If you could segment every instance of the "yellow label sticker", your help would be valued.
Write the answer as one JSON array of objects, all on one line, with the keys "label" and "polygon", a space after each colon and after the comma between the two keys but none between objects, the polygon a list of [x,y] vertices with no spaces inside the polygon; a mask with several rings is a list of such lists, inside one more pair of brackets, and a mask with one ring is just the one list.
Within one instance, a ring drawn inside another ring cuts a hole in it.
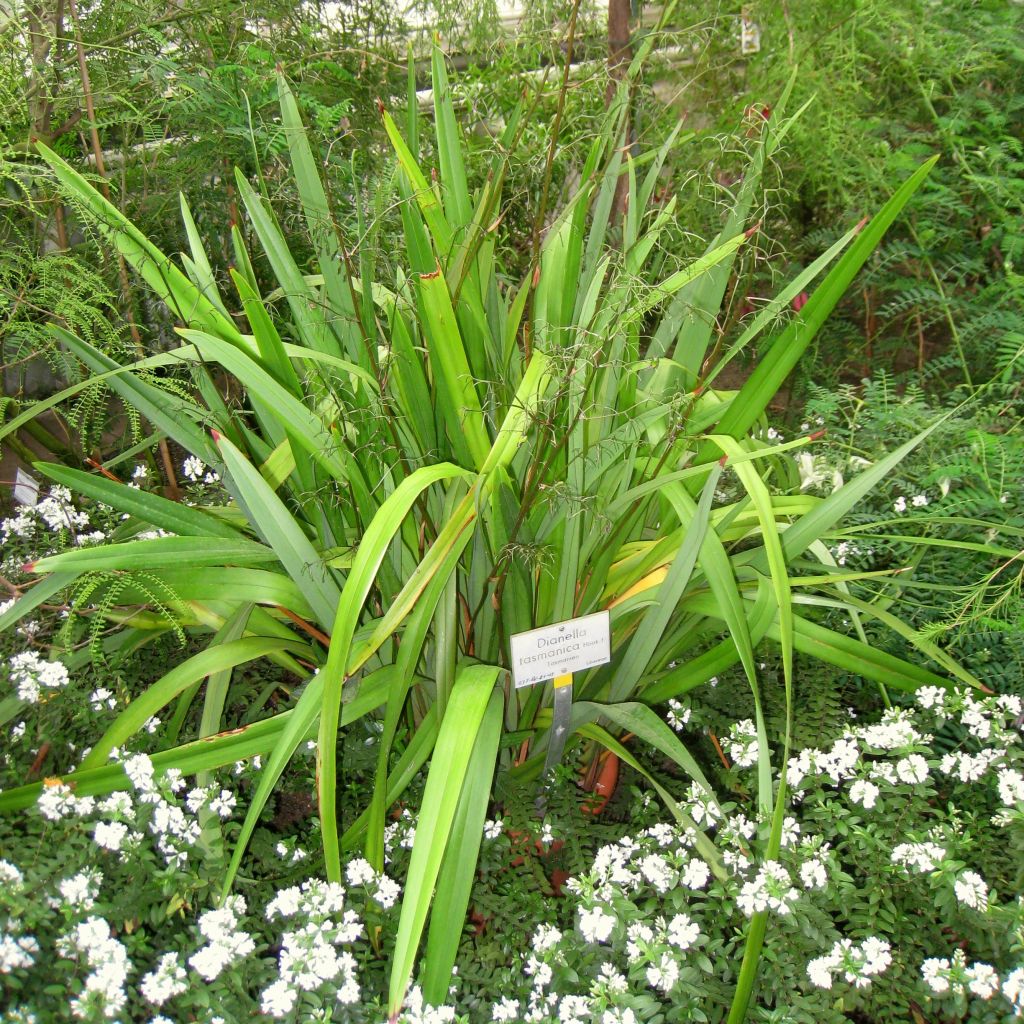
[{"label": "yellow label sticker", "polygon": [[568,672],[568,674],[564,674],[557,677],[553,680],[553,686],[556,688],[567,686],[572,684],[573,674]]}]

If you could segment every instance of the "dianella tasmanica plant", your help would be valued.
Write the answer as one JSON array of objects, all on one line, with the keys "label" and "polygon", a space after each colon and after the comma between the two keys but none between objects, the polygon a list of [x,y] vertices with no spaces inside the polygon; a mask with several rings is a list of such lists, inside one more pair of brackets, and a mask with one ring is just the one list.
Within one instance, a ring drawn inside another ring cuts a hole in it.
[{"label": "dianella tasmanica plant", "polygon": [[[779,647],[787,695],[791,695],[795,651],[901,690],[971,678],[937,649],[920,645],[940,673],[868,646],[859,623],[872,615],[899,629],[889,612],[853,599],[825,544],[841,517],[917,443],[896,450],[825,499],[793,492],[791,451],[812,438],[774,445],[756,438],[766,406],[931,165],[924,164],[871,220],[852,229],[781,291],[726,348],[714,328],[735,258],[754,230],[747,220],[762,168],[787,132],[783,101],[775,106],[721,232],[699,259],[673,270],[653,270],[675,201],[654,202],[665,161],[685,140],[678,129],[658,151],[636,160],[622,144],[627,86],[612,105],[573,195],[555,215],[523,280],[508,280],[499,257],[504,173],[524,113],[513,111],[482,185],[471,194],[443,56],[434,51],[433,89],[436,168],[421,167],[414,89],[405,132],[381,110],[395,162],[376,207],[398,201],[405,243],[392,276],[378,280],[372,251],[340,239],[312,146],[287,83],[279,78],[282,123],[317,273],[300,268],[267,198],[240,173],[236,184],[260,258],[252,257],[237,226],[230,295],[220,290],[185,200],[181,207],[191,249],[178,263],[163,254],[59,156],[39,146],[62,190],[166,305],[178,323],[181,347],[124,367],[58,326],[51,328],[63,345],[151,426],[219,472],[230,502],[192,507],[66,466],[38,465],[49,478],[125,514],[111,542],[40,559],[31,567],[41,581],[0,618],[0,629],[89,573],[89,599],[122,624],[107,649],[137,645],[173,626],[206,644],[139,694],[95,744],[73,779],[81,795],[127,785],[108,755],[170,703],[199,728],[154,756],[155,766],[198,773],[260,753],[265,763],[222,883],[231,889],[248,841],[282,773],[300,745],[316,738],[319,809],[327,877],[340,881],[343,854],[357,848],[382,868],[386,816],[419,772],[427,771],[395,949],[389,999],[393,1016],[401,1006],[426,932],[419,974],[427,1001],[445,1001],[495,775],[541,776],[552,725],[550,685],[514,690],[507,669],[512,634],[596,611],[611,610],[612,661],[576,678],[568,747],[606,748],[647,774],[619,739],[626,731],[680,765],[708,795],[714,792],[694,758],[654,709],[738,663],[749,681],[757,710],[763,857],[778,851],[785,799],[783,778],[771,765],[754,651],[762,643]],[[262,659],[284,667],[298,679],[291,707],[230,732],[221,731],[235,668]],[[358,819],[338,821],[339,733],[367,715],[378,721],[377,771]],[[763,333],[764,358],[737,392],[715,388],[720,369]],[[762,914],[753,919],[735,1015],[744,1013],[767,923]],[[859,634],[841,634],[819,623],[819,608],[846,608]],[[190,371],[189,389],[161,389],[149,372],[162,366]],[[213,381],[212,368],[242,385],[245,401],[230,408]],[[0,794],[0,809],[18,810],[35,800],[38,785]],[[714,872],[725,872],[711,839],[698,834],[699,847]],[[779,328],[793,297],[813,290],[797,317]],[[647,776],[679,821],[690,821],[655,777]],[[262,288],[253,264],[269,266],[277,284]],[[626,190],[625,214],[613,225],[618,188]],[[725,473],[739,498],[720,498]],[[158,590],[160,614],[145,615]]]}]

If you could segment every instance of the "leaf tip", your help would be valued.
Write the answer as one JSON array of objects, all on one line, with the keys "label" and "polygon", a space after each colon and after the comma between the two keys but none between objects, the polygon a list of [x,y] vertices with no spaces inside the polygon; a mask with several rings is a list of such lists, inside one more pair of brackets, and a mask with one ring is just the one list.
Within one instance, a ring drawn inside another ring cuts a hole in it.
[{"label": "leaf tip", "polygon": [[219,444],[222,436],[220,432],[216,428],[211,428],[210,434],[212,439],[215,444]]},{"label": "leaf tip", "polygon": [[744,233],[744,237],[748,239],[758,232],[761,226],[761,221],[758,221]]},{"label": "leaf tip", "polygon": [[30,574],[35,571],[35,567],[37,563],[35,561],[25,562],[21,569],[22,572],[26,574]]}]

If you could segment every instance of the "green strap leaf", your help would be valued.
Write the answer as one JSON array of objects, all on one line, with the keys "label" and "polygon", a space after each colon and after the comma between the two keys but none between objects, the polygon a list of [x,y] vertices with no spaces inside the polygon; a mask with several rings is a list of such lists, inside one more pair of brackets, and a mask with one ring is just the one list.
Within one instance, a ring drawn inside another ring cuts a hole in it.
[{"label": "green strap leaf", "polygon": [[409,866],[394,952],[387,1012],[393,1020],[401,1009],[411,978],[415,958],[475,744],[500,669],[494,666],[470,665],[458,673],[444,720],[439,731],[424,792]]}]

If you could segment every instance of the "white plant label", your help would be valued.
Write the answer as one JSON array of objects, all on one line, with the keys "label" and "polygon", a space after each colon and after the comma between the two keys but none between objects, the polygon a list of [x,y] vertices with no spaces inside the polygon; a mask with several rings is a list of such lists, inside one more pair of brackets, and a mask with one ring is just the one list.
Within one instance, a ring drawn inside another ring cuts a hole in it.
[{"label": "white plant label", "polygon": [[610,662],[610,613],[603,611],[513,635],[511,639],[511,658],[514,683],[517,688],[532,685]]},{"label": "white plant label", "polygon": [[40,487],[39,482],[22,468],[17,467],[13,491],[13,499],[15,503],[28,506],[33,506],[37,504]]}]

